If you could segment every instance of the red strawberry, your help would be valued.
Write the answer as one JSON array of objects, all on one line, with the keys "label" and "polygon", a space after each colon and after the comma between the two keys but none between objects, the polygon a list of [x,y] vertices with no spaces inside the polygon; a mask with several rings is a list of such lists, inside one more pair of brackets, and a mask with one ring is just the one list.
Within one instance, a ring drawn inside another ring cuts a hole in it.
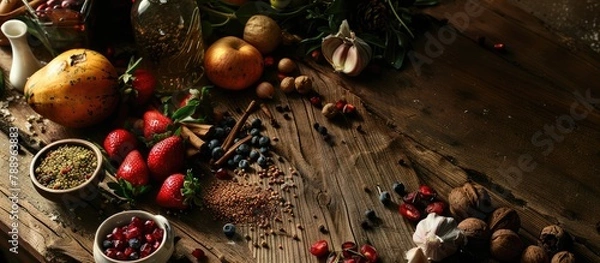
[{"label": "red strawberry", "polygon": [[135,60],[132,59],[129,63],[125,72],[119,77],[120,83],[123,87],[123,91],[133,103],[133,106],[142,106],[148,103],[155,91],[157,84],[157,79],[150,71],[143,69],[138,69],[141,59]]},{"label": "red strawberry", "polygon": [[157,182],[161,182],[168,176],[175,173],[181,172],[184,166],[185,149],[184,148],[183,139],[178,136],[170,136],[160,141],[153,146],[148,153],[147,162],[151,177]]},{"label": "red strawberry", "polygon": [[156,109],[148,109],[143,115],[143,133],[145,138],[149,140],[152,139],[153,135],[158,134],[164,133],[164,132],[168,131],[168,127],[173,123],[171,119],[164,115]]},{"label": "red strawberry", "polygon": [[119,167],[116,173],[116,178],[125,180],[131,183],[132,186],[143,186],[148,184],[149,180],[149,171],[144,158],[141,153],[137,150],[132,150],[126,157]]},{"label": "red strawberry", "polygon": [[179,173],[173,174],[167,177],[162,184],[156,197],[156,203],[161,207],[171,209],[178,209],[182,210],[187,209],[194,200],[195,199],[199,189],[199,181],[192,174],[190,170],[186,175]]},{"label": "red strawberry", "polygon": [[137,106],[142,106],[148,103],[148,102],[154,94],[156,88],[157,82],[156,78],[150,71],[143,69],[136,69],[133,74],[133,79],[131,84],[133,89],[135,90],[135,95],[133,98],[133,104]]},{"label": "red strawberry", "polygon": [[138,141],[135,135],[127,130],[119,128],[112,131],[108,133],[103,142],[103,146],[109,158],[110,159],[120,164],[125,158],[127,154],[138,147]]}]

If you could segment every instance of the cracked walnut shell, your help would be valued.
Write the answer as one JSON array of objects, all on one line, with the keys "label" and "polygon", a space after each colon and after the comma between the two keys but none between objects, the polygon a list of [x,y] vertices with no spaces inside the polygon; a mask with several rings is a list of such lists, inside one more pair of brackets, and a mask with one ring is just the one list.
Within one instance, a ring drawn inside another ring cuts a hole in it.
[{"label": "cracked walnut shell", "polygon": [[499,207],[492,212],[488,219],[488,224],[491,230],[491,231],[495,231],[499,229],[508,229],[512,230],[516,232],[520,229],[521,223],[520,218],[518,214],[514,209],[507,207]]},{"label": "cracked walnut shell", "polygon": [[493,209],[490,196],[485,188],[480,185],[467,182],[462,186],[452,189],[448,197],[449,209],[453,216],[460,221],[469,217],[475,217],[483,220]]},{"label": "cracked walnut shell", "polygon": [[551,256],[558,252],[566,249],[568,245],[569,240],[569,236],[561,226],[555,225],[550,225],[545,227],[541,230],[538,242],[541,247],[545,249],[547,253]]}]

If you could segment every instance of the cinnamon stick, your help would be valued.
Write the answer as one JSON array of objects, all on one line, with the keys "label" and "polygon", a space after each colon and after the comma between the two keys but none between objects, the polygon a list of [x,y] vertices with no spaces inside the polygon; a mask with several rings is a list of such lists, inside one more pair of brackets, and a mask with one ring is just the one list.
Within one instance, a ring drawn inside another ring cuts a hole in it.
[{"label": "cinnamon stick", "polygon": [[182,125],[181,128],[181,135],[185,140],[189,141],[191,145],[197,149],[200,149],[203,145],[205,142],[200,138],[191,130],[184,125]]},{"label": "cinnamon stick", "polygon": [[236,150],[240,145],[245,143],[251,140],[252,136],[253,135],[249,135],[237,141],[230,149],[226,151],[224,155],[216,161],[214,163],[215,166],[218,167],[220,166],[230,158],[231,158],[232,155],[235,154]]},{"label": "cinnamon stick", "polygon": [[223,142],[221,146],[223,150],[227,151],[231,145],[232,145],[239,132],[249,116],[254,110],[257,102],[254,100],[252,100],[241,117],[240,118],[236,123],[226,138]]},{"label": "cinnamon stick", "polygon": [[201,137],[205,136],[213,130],[213,125],[208,124],[204,124],[188,122],[182,122],[182,125],[186,127],[198,136]]}]

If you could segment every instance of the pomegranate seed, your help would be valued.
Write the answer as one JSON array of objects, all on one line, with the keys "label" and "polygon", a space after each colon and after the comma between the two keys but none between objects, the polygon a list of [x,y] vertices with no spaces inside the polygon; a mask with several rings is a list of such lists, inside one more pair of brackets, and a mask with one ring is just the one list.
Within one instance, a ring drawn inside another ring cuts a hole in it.
[{"label": "pomegranate seed", "polygon": [[131,248],[132,247],[129,247],[125,248],[125,249],[123,253],[127,256],[125,257],[129,257],[134,251],[135,253],[135,249]]},{"label": "pomegranate seed", "polygon": [[320,108],[322,107],[322,102],[320,97],[318,96],[314,96],[310,98],[310,103],[314,106]]},{"label": "pomegranate seed", "polygon": [[435,213],[438,215],[443,215],[443,213],[445,209],[445,203],[444,203],[440,201],[436,201],[436,202],[431,203],[425,208],[425,212],[428,214],[431,213]]},{"label": "pomegranate seed", "polygon": [[163,235],[164,233],[163,229],[157,228],[153,231],[153,233],[152,234],[155,240],[160,241],[163,239]]},{"label": "pomegranate seed", "polygon": [[356,112],[356,108],[353,104],[347,103],[343,106],[342,111],[342,113],[347,114],[352,114]]},{"label": "pomegranate seed", "polygon": [[129,227],[125,232],[125,237],[126,239],[130,239],[134,238],[139,237],[142,233],[138,227],[136,226],[132,226],[134,227]]},{"label": "pomegranate seed", "polygon": [[146,257],[152,253],[153,251],[152,245],[149,244],[151,243],[144,243],[140,249],[140,257],[142,258]]},{"label": "pomegranate seed", "polygon": [[432,188],[426,185],[421,185],[419,188],[419,193],[423,199],[428,200],[433,200],[437,194]]},{"label": "pomegranate seed", "polygon": [[321,51],[317,49],[318,50],[313,50],[311,53],[311,58],[315,61],[320,61],[321,57]]},{"label": "pomegranate seed", "polygon": [[361,246],[360,251],[360,252],[369,263],[373,263],[378,261],[378,253],[374,247],[370,245],[366,244],[365,244]]},{"label": "pomegranate seed", "polygon": [[155,241],[155,239],[153,235],[151,234],[147,234],[144,236],[147,243],[151,243]]},{"label": "pomegranate seed", "polygon": [[119,240],[115,240],[113,244],[114,248],[118,250],[124,250],[127,246],[127,242],[125,241]]},{"label": "pomegranate seed", "polygon": [[197,248],[192,251],[192,256],[193,256],[197,259],[201,259],[205,257],[206,256],[204,251],[201,249]]},{"label": "pomegranate seed", "polygon": [[411,192],[403,196],[403,200],[405,203],[412,204],[416,203],[418,195],[418,192]]},{"label": "pomegranate seed", "polygon": [[117,249],[113,248],[109,248],[104,251],[104,252],[107,257],[111,258],[116,259],[116,255],[118,251]]},{"label": "pomegranate seed", "polygon": [[335,104],[335,106],[338,111],[343,112],[344,107],[347,103],[347,101],[345,100],[338,100]]},{"label": "pomegranate seed", "polygon": [[421,216],[420,212],[414,205],[406,203],[403,203],[399,208],[399,212],[402,216],[411,221],[415,222],[419,220]]},{"label": "pomegranate seed", "polygon": [[351,241],[347,241],[341,244],[342,251],[342,254],[344,258],[350,258],[356,254],[355,252],[357,252],[357,244]]},{"label": "pomegranate seed", "polygon": [[228,170],[223,168],[219,168],[215,173],[215,177],[218,179],[223,180],[228,180],[232,179],[232,177]]},{"label": "pomegranate seed", "polygon": [[157,228],[156,223],[152,220],[146,220],[144,223],[144,233],[152,233],[153,230]]},{"label": "pomegranate seed", "polygon": [[142,227],[144,223],[141,218],[137,217],[138,216],[133,216],[131,219],[129,226]]},{"label": "pomegranate seed", "polygon": [[329,249],[328,244],[326,240],[320,240],[311,245],[310,249],[310,253],[315,256],[318,257],[323,257],[329,254]]},{"label": "pomegranate seed", "polygon": [[495,50],[500,51],[502,52],[506,50],[505,44],[501,43],[495,43],[497,44],[493,44],[495,45],[493,46]]}]

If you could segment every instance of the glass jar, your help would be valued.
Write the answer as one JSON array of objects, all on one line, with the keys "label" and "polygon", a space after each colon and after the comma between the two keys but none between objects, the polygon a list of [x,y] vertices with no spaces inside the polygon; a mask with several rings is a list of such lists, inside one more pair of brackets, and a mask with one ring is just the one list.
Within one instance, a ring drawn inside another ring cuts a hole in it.
[{"label": "glass jar", "polygon": [[153,72],[159,81],[158,93],[165,94],[172,94],[177,91],[189,88],[196,84],[204,74],[203,61],[204,51],[199,8],[195,0],[136,0],[132,7],[131,19],[135,42],[142,58],[142,63],[145,67]]}]

